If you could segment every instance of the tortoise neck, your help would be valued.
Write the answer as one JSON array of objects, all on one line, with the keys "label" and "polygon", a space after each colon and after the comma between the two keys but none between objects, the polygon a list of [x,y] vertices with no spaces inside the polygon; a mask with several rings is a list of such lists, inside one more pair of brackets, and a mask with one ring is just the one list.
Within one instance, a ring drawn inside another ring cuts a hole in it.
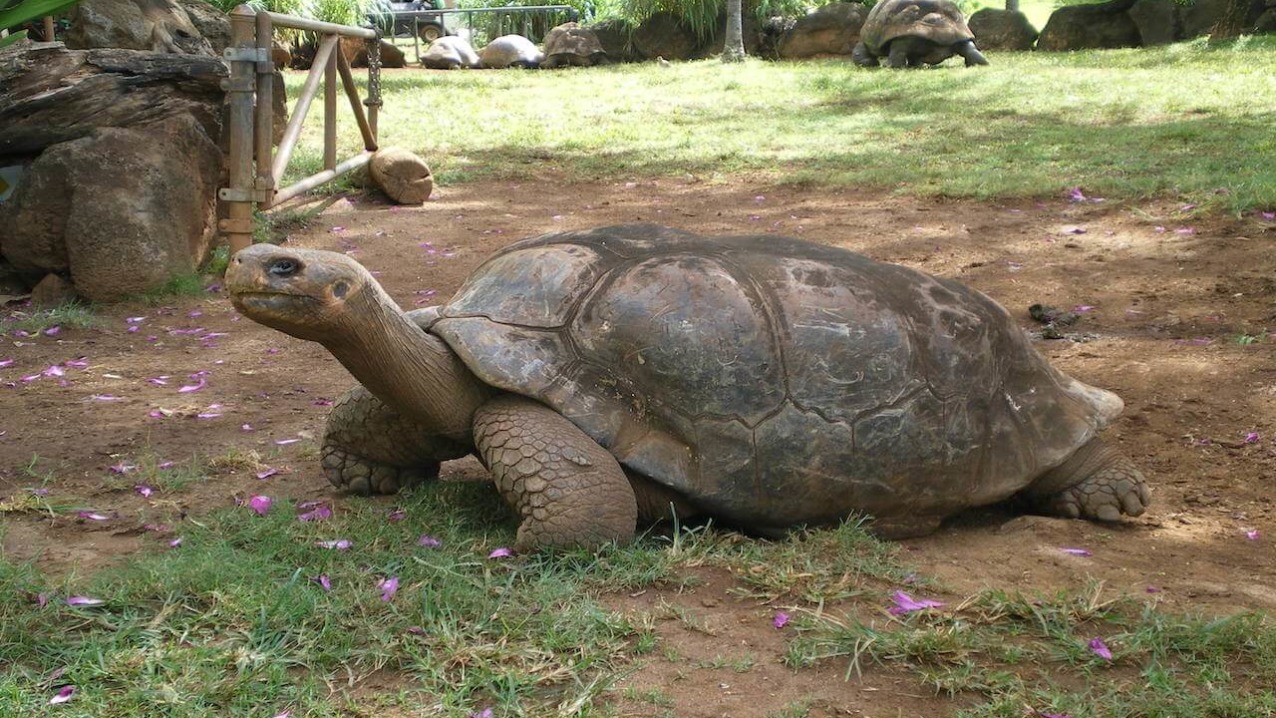
[{"label": "tortoise neck", "polygon": [[346,300],[351,315],[359,318],[346,336],[323,341],[324,345],[353,376],[375,396],[400,413],[420,423],[429,431],[466,444],[472,443],[471,423],[474,412],[491,394],[491,390],[480,382],[440,338],[422,331],[374,281]]}]

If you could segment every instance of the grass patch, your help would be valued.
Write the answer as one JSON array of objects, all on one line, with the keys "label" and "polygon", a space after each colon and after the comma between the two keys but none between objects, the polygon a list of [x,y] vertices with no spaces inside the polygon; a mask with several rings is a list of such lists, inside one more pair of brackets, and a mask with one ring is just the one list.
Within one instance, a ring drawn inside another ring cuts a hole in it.
[{"label": "grass patch", "polygon": [[[379,123],[383,145],[402,145],[426,157],[442,186],[483,179],[523,181],[551,170],[569,181],[619,182],[661,177],[713,179],[742,173],[771,182],[867,187],[910,193],[986,198],[1058,195],[1073,186],[1110,200],[1173,196],[1206,208],[1233,212],[1276,207],[1276,142],[1269,130],[1271,107],[1276,106],[1276,38],[1250,38],[1222,45],[1196,41],[1155,48],[1065,53],[992,53],[990,67],[967,70],[958,66],[911,72],[868,71],[842,60],[724,65],[716,61],[680,63],[666,69],[647,63],[558,72],[393,72],[383,76],[385,102]],[[317,171],[320,141],[317,115],[309,118],[305,144],[289,177]],[[343,130],[343,156],[357,152],[356,133]],[[294,73],[287,80],[294,95],[304,76]]]},{"label": "grass patch", "polygon": [[824,615],[807,622],[802,636],[791,644],[788,661],[797,667],[832,658],[846,659],[848,677],[885,664],[913,672],[938,693],[975,699],[975,705],[956,714],[968,718],[1007,718],[1028,715],[1067,715],[1079,718],[1110,716],[1171,717],[1207,716],[1258,717],[1276,713],[1276,696],[1269,689],[1276,677],[1276,626],[1263,614],[1242,613],[1227,617],[1173,616],[1127,596],[1104,597],[1101,584],[1077,592],[1046,595],[986,590],[951,610],[928,611],[886,620]]},{"label": "grass patch", "polygon": [[96,327],[98,322],[90,307],[83,303],[72,301],[50,308],[27,311],[19,310],[12,311],[4,320],[4,329],[9,332],[46,333],[54,336],[63,329],[86,329]]},{"label": "grass patch", "polygon": [[[1266,716],[1276,709],[1276,632],[1267,617],[1248,613],[1220,618],[1168,615],[1151,604],[1107,594],[1097,585],[1083,592],[1040,595],[988,591],[945,609],[881,619],[891,591],[905,584],[929,593],[899,557],[897,545],[873,540],[856,521],[771,542],[705,527],[648,535],[631,546],[494,559],[488,554],[512,540],[516,521],[488,484],[434,482],[399,497],[395,505],[360,500],[341,504],[328,519],[302,522],[298,514],[310,508],[277,501],[263,517],[246,507],[225,509],[180,522],[138,558],[108,572],[74,574],[51,583],[28,565],[0,558],[0,698],[13,715],[39,715],[59,688],[73,684],[77,692],[57,713],[72,717],[221,716],[299,715],[340,717],[397,708],[429,715],[469,715],[491,707],[497,715],[612,715],[615,699],[669,706],[669,694],[614,688],[640,658],[748,675],[764,657],[718,655],[690,662],[662,643],[654,630],[658,618],[679,619],[687,630],[709,632],[696,615],[664,602],[652,614],[622,614],[606,607],[602,594],[658,585],[674,589],[694,579],[696,567],[715,567],[739,578],[744,599],[794,612],[788,662],[797,669],[821,661],[846,661],[848,676],[885,666],[907,671],[939,693],[961,697],[962,716],[1020,718],[1026,709],[1085,718],[1104,716]],[[143,475],[171,497],[181,493],[183,479],[168,480],[144,459],[127,481]],[[69,606],[70,595],[100,599],[100,606]],[[1113,652],[1109,662],[1090,648],[1097,637]],[[260,462],[246,454],[223,463],[252,468]],[[47,505],[14,508],[19,512],[62,511]],[[802,716],[808,707],[794,703],[780,714]],[[436,547],[420,545],[423,534],[438,540]],[[349,550],[324,547],[344,538]]]}]

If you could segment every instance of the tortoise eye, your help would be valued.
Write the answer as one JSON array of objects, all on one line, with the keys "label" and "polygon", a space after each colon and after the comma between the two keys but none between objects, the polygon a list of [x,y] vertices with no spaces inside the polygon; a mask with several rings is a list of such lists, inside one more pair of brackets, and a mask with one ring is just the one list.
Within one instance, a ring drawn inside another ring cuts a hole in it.
[{"label": "tortoise eye", "polygon": [[274,276],[284,278],[292,276],[300,270],[300,263],[292,259],[276,259],[271,263],[267,271]]}]

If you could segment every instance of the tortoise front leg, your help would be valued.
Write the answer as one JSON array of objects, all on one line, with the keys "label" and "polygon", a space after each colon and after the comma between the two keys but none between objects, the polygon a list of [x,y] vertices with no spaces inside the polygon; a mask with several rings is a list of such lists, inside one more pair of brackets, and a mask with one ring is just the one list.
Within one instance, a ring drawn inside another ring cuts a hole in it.
[{"label": "tortoise front leg", "polygon": [[438,477],[440,462],[466,456],[472,450],[452,440],[433,435],[426,429],[387,406],[361,385],[356,385],[335,403],[329,415],[321,450],[321,465],[328,480],[336,487],[361,494],[393,494],[401,489]]},{"label": "tortoise front leg", "polygon": [[633,489],[615,458],[562,415],[540,404],[521,397],[501,396],[481,406],[474,416],[474,441],[481,459],[491,472],[500,493],[522,519],[515,546],[520,550],[554,547],[595,547],[612,541],[627,542],[634,537],[637,518],[637,503]]}]

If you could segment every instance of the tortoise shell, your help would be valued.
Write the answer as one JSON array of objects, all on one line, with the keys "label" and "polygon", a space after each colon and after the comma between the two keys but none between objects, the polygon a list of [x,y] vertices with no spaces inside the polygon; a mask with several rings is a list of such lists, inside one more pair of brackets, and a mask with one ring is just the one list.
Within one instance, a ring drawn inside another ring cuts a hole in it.
[{"label": "tortoise shell", "polygon": [[874,55],[886,55],[885,49],[891,41],[903,37],[920,37],[942,46],[950,46],[960,42],[973,40],[974,36],[956,4],[950,0],[881,0],[869,13],[861,29],[861,39]]},{"label": "tortoise shell", "polygon": [[429,330],[444,339],[480,379],[498,388],[536,399],[558,411],[612,453],[626,469],[672,488],[712,515],[760,528],[833,522],[856,510],[879,517],[941,516],[1008,497],[1069,456],[1122,410],[1117,396],[1078,382],[1049,366],[1002,307],[971,287],[833,247],[775,236],[704,237],[647,224],[543,235],[513,244],[480,267],[444,307]]}]

